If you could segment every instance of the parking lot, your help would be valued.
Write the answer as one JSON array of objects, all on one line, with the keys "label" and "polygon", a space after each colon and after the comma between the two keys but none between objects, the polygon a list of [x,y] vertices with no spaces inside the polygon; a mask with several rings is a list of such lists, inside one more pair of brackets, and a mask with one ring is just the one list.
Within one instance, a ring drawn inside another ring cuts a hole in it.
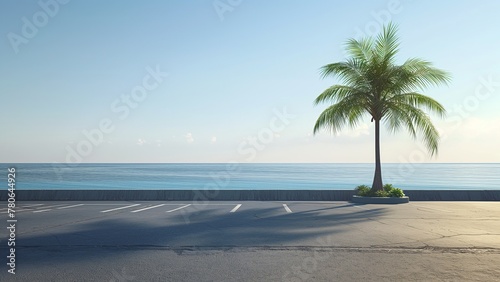
[{"label": "parking lot", "polygon": [[[5,268],[0,273],[0,281],[21,281],[25,279],[49,281],[84,281],[92,279],[100,281],[176,281],[180,280],[217,281],[234,281],[235,275],[245,277],[247,281],[289,281],[326,280],[337,274],[339,280],[387,278],[395,280],[409,270],[416,280],[446,277],[453,280],[470,279],[492,280],[500,275],[500,205],[496,202],[418,202],[401,205],[361,205],[344,202],[164,202],[158,201],[92,202],[54,201],[50,202],[18,202],[16,209],[16,275],[8,274]],[[7,250],[7,228],[1,228],[1,249]],[[7,205],[2,203],[0,212],[7,220]],[[385,268],[391,269],[397,266],[397,270],[386,273]]]}]

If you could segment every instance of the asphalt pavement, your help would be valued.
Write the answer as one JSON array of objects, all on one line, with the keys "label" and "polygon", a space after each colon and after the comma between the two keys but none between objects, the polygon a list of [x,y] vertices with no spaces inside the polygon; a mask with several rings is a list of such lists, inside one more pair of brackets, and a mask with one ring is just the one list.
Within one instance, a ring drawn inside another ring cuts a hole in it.
[{"label": "asphalt pavement", "polygon": [[[0,269],[0,281],[402,281],[497,281],[500,272],[500,202],[412,202],[400,205],[361,205],[344,202],[172,202],[148,201],[105,202],[44,201],[40,202],[18,202],[15,209],[15,222],[9,221],[7,203],[0,204],[0,209],[5,227],[0,229],[0,247],[7,263],[12,257],[8,238],[15,238],[15,275],[8,272],[12,267],[6,264]],[[14,223],[15,231],[9,228]]]}]

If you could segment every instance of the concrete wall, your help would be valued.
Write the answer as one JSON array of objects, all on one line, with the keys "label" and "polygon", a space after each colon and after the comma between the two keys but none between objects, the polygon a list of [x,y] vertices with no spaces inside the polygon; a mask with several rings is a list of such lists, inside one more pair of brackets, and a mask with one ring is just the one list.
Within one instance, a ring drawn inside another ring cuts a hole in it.
[{"label": "concrete wall", "polygon": [[[134,200],[181,201],[203,201],[207,200],[222,201],[325,201],[350,201],[354,191],[352,190],[225,190],[205,191],[183,190],[16,190],[16,201],[33,201],[38,200],[42,201],[55,200],[73,200],[77,201],[104,200],[114,201],[123,200],[130,201]],[[405,194],[410,197],[410,201],[500,201],[500,190],[406,190]],[[0,191],[0,200],[4,203],[7,199],[7,190]]]}]

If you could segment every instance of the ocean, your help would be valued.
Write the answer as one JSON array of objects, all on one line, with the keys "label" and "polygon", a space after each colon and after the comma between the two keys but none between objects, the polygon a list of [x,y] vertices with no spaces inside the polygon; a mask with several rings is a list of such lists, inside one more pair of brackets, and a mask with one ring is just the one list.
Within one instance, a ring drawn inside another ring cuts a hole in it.
[{"label": "ocean", "polygon": [[[361,184],[371,185],[374,171],[374,164],[300,163],[287,164],[263,163],[256,164],[242,163],[221,164],[191,163],[146,164],[142,163],[101,163],[68,165],[64,164],[39,164],[29,163],[0,164],[2,172],[2,181],[7,190],[7,167],[16,167],[16,190],[66,189],[101,190],[120,189],[128,190],[169,189],[186,189],[199,190],[203,189],[244,190],[306,189],[315,190],[350,190]],[[390,183],[399,188],[411,190],[500,190],[500,163],[421,163],[417,164],[403,163],[382,164],[382,172],[384,183]]]}]

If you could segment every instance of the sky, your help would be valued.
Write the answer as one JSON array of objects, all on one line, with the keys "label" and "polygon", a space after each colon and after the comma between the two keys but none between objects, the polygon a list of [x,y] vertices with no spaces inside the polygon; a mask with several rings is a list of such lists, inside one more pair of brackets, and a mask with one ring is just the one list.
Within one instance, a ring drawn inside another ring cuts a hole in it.
[{"label": "sky", "polygon": [[374,127],[368,116],[357,128],[344,130],[335,136],[325,130],[313,136],[313,126],[318,116],[328,105],[314,105],[313,100],[326,88],[338,82],[335,78],[320,78],[320,66],[347,59],[343,44],[349,39],[376,35],[390,20],[397,25],[400,41],[399,64],[412,57],[424,58],[452,75],[449,86],[432,87],[422,92],[443,104],[448,113],[446,118],[431,117],[442,136],[437,156],[431,157],[419,137],[413,140],[405,130],[394,133],[382,129],[381,145],[382,163],[449,162],[500,162],[500,102],[499,1],[426,1],[397,0],[341,1],[231,0],[165,1],[25,0],[0,2],[0,93],[1,131],[0,163],[43,162],[79,163],[86,162],[132,162],[181,163],[185,162],[370,163],[374,161]]}]

